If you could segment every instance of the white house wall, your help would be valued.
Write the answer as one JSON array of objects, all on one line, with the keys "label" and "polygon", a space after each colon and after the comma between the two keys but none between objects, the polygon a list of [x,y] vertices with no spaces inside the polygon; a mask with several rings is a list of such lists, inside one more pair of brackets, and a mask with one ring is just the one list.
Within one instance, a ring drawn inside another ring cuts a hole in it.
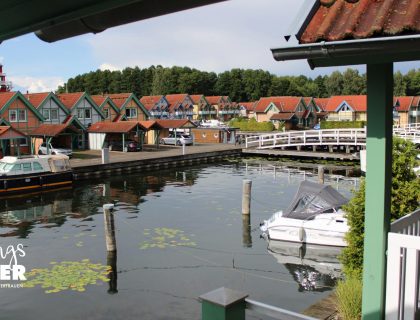
[{"label": "white house wall", "polygon": [[44,115],[44,111],[42,110],[50,110],[50,114],[51,114],[51,110],[57,109],[58,111],[58,119],[54,119],[46,120],[42,123],[51,124],[59,124],[63,123],[67,116],[67,115],[59,105],[52,99],[49,99],[40,107],[39,112],[43,115]]},{"label": "white house wall", "polygon": [[[101,116],[89,102],[87,99],[82,99],[72,110],[72,115],[76,116],[81,123],[86,127],[87,127],[91,124],[101,121],[102,121],[102,117]],[[79,118],[78,115],[78,109],[90,109],[91,119],[83,117]]]}]

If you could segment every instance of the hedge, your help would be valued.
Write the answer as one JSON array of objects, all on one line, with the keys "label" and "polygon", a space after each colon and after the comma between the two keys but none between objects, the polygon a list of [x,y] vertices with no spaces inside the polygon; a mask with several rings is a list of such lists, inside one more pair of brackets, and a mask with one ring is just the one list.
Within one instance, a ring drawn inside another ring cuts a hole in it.
[{"label": "hedge", "polygon": [[321,121],[321,129],[331,129],[350,128],[362,128],[366,126],[366,121]]},{"label": "hedge", "polygon": [[259,131],[257,132],[266,131],[272,131],[275,129],[273,123],[269,122],[257,122],[254,118],[248,119],[250,120],[243,118],[235,118],[228,123],[232,127],[238,128],[242,131]]}]

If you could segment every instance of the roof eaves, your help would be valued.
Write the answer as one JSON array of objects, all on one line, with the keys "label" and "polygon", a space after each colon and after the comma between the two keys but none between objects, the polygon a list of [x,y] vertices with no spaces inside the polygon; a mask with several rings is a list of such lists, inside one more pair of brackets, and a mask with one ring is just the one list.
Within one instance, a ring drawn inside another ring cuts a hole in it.
[{"label": "roof eaves", "polygon": [[303,1],[303,3],[290,27],[288,31],[284,37],[288,42],[293,35],[297,41],[303,33],[303,32],[320,6],[320,0],[310,0],[308,1]]},{"label": "roof eaves", "polygon": [[416,60],[420,60],[420,35],[403,36],[387,37],[325,42],[306,44],[276,48],[271,49],[274,59],[280,61],[307,59],[309,64],[312,69],[316,67],[343,65],[364,64],[368,62],[369,58],[376,63]]}]

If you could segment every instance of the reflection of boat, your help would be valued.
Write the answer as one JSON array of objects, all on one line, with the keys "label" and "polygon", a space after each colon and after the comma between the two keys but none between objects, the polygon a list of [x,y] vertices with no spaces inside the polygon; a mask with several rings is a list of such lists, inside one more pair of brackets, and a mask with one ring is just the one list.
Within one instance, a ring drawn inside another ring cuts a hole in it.
[{"label": "reflection of boat", "polygon": [[298,243],[270,240],[268,243],[268,252],[276,258],[277,262],[284,265],[292,275],[294,279],[299,285],[299,291],[323,291],[330,290],[334,287],[336,279],[341,278],[341,265],[337,258],[343,248],[337,247],[313,245],[309,245]]},{"label": "reflection of boat", "polygon": [[0,160],[0,196],[32,191],[62,187],[71,184],[73,179],[72,171],[69,162],[69,158],[64,155],[47,155],[43,156],[35,156],[13,157],[7,156]]},{"label": "reflection of boat", "polygon": [[303,243],[336,246],[346,246],[344,236],[348,229],[347,220],[344,216],[344,212],[339,208],[349,201],[329,185],[322,185],[304,180],[300,185],[298,190],[290,206],[285,210],[274,213],[272,217],[261,224],[261,230],[267,234],[269,239],[289,241]]}]

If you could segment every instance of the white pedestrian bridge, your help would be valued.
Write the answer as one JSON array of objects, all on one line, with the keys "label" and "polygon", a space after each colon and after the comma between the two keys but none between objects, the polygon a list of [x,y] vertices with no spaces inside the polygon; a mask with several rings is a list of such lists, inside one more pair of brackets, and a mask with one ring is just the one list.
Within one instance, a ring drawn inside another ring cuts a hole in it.
[{"label": "white pedestrian bridge", "polygon": [[[312,130],[291,131],[283,132],[274,132],[255,135],[248,135],[245,139],[245,148],[268,149],[292,147],[313,147],[314,149],[318,146],[352,146],[364,149],[366,145],[366,129],[362,128],[358,129],[354,128],[336,129]],[[393,131],[394,135],[411,141],[420,145],[420,124],[413,124],[405,127],[394,127]]]}]

